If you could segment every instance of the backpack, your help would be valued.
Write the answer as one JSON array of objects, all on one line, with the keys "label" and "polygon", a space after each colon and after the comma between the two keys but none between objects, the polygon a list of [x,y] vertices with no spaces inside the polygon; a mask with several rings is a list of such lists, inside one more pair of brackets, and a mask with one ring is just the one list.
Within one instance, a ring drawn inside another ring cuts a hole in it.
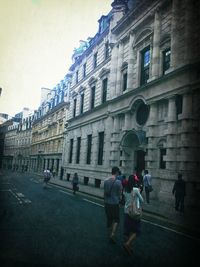
[{"label": "backpack", "polygon": [[128,212],[128,214],[131,218],[136,220],[140,220],[142,216],[142,208],[140,204],[139,207],[137,206],[136,199],[136,195],[134,191],[132,191],[131,194],[131,200],[127,208]]}]

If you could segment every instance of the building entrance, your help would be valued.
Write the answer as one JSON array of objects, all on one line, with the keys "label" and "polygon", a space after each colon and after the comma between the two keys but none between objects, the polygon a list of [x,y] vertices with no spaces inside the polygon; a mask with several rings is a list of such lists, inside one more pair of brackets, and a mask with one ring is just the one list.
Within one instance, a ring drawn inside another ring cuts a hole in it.
[{"label": "building entrance", "polygon": [[136,167],[139,171],[141,171],[145,169],[145,153],[139,138],[137,132],[132,130],[132,131],[127,132],[122,139],[120,146],[121,146],[121,154],[123,158],[123,160],[121,160],[122,164],[122,165],[121,169],[124,174],[128,175],[132,174]]}]

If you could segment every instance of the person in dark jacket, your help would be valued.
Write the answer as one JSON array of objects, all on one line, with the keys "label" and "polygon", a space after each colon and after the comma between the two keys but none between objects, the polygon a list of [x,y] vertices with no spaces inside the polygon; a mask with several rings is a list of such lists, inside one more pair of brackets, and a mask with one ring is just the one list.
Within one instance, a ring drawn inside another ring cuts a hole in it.
[{"label": "person in dark jacket", "polygon": [[73,193],[75,196],[76,192],[77,190],[78,192],[79,186],[78,188],[79,178],[77,173],[74,173],[73,180],[72,179]]},{"label": "person in dark jacket", "polygon": [[178,212],[180,206],[180,211],[183,212],[184,212],[184,198],[186,194],[186,189],[185,182],[182,178],[182,174],[179,173],[178,176],[178,180],[176,181],[175,182],[173,187],[172,194],[175,195],[175,208]]}]

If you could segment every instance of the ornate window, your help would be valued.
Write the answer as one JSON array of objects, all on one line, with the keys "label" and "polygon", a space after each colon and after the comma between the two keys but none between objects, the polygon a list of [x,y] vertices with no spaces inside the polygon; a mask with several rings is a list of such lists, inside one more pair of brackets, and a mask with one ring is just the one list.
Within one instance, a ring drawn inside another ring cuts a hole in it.
[{"label": "ornate window", "polygon": [[164,50],[163,53],[163,76],[170,67],[171,55],[171,50],[172,49],[168,48]]},{"label": "ornate window", "polygon": [[107,99],[107,92],[108,78],[104,78],[106,79],[103,79],[102,84],[102,103],[105,103]]},{"label": "ornate window", "polygon": [[96,52],[93,57],[93,68],[95,69],[97,66],[97,57],[98,53]]},{"label": "ornate window", "polygon": [[136,111],[136,120],[139,125],[144,125],[146,122],[148,118],[149,114],[149,109],[148,105],[147,105],[143,103],[141,103],[138,107]]},{"label": "ornate window", "polygon": [[91,158],[92,144],[92,135],[88,135],[87,138],[87,153],[86,164],[90,164],[91,162]]},{"label": "ornate window", "polygon": [[105,61],[109,56],[109,43],[108,40],[105,44]]},{"label": "ornate window", "polygon": [[84,93],[82,93],[80,97],[80,114],[84,113],[83,112],[84,104]]},{"label": "ornate window", "polygon": [[86,76],[86,62],[83,66],[83,78],[87,77]]},{"label": "ornate window", "polygon": [[104,132],[99,132],[99,141],[98,156],[98,165],[102,165],[103,163],[103,156],[104,142]]},{"label": "ornate window", "polygon": [[148,45],[148,47],[144,49],[141,53],[141,80],[140,84],[142,85],[146,84],[149,78],[150,61],[150,48]]},{"label": "ornate window", "polygon": [[77,99],[75,97],[73,105],[73,117],[77,116],[76,115],[76,111]]},{"label": "ornate window", "polygon": [[97,87],[93,86],[91,88],[91,108],[92,110],[95,106],[95,94],[96,88]]},{"label": "ornate window", "polygon": [[76,158],[76,162],[78,165],[80,161],[80,157],[81,143],[81,137],[78,137],[77,140],[77,145]]},{"label": "ornate window", "polygon": [[70,143],[69,156],[69,163],[72,163],[73,149],[73,141],[75,140],[71,139],[70,138]]}]

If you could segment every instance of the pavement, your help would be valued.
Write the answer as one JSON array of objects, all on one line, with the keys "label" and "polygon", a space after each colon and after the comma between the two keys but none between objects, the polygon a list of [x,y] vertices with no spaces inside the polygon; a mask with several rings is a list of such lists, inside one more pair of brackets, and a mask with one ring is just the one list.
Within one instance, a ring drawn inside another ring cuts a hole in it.
[{"label": "pavement", "polygon": [[[186,207],[184,213],[175,210],[174,206],[169,205],[163,202],[157,201],[159,200],[150,199],[150,204],[144,203],[143,206],[143,211],[146,218],[154,218],[154,222],[157,219],[163,221],[167,226],[171,226],[178,231],[184,232],[192,235],[196,237],[196,238],[200,238],[200,211],[190,208]],[[103,200],[103,188],[97,188],[91,185],[79,184],[79,192],[81,192],[91,196],[94,196],[102,200]],[[50,184],[51,184],[72,190],[72,185],[71,181],[64,180],[60,180],[57,178],[53,178],[50,180]]]}]

